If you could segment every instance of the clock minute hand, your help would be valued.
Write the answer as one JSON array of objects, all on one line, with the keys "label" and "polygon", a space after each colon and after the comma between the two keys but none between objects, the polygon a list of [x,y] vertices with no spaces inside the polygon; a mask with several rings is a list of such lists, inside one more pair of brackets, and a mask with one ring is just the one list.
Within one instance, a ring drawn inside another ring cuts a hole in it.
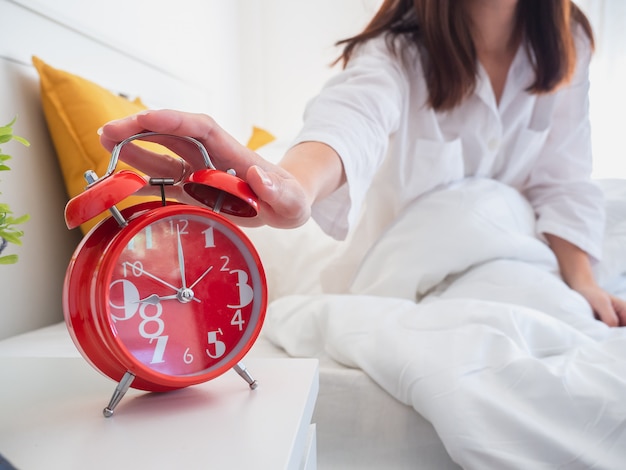
[{"label": "clock minute hand", "polygon": [[125,264],[129,265],[131,269],[139,271],[147,276],[168,287],[172,289],[177,292],[178,292],[179,288],[174,286],[154,275],[144,270],[143,268],[133,264],[129,262],[125,262]]},{"label": "clock minute hand", "polygon": [[186,288],[185,267],[184,256],[182,247],[181,236],[179,227],[177,227],[177,244],[178,258],[180,273],[181,274],[182,288],[184,289]]}]

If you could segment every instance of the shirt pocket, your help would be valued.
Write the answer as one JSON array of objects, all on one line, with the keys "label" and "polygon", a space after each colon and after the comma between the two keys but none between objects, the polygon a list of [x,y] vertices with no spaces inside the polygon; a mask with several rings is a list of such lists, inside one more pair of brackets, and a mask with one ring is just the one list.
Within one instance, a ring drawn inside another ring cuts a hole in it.
[{"label": "shirt pocket", "polygon": [[500,163],[500,167],[494,172],[496,178],[514,186],[519,186],[523,184],[535,165],[546,142],[554,112],[555,98],[554,94],[537,96],[528,125],[519,131],[510,149]]},{"label": "shirt pocket", "polygon": [[415,139],[413,149],[408,152],[403,166],[400,171],[404,172],[400,175],[401,185],[409,198],[414,198],[434,189],[463,179],[465,168],[461,140],[457,139],[450,141],[437,141],[422,139]]}]

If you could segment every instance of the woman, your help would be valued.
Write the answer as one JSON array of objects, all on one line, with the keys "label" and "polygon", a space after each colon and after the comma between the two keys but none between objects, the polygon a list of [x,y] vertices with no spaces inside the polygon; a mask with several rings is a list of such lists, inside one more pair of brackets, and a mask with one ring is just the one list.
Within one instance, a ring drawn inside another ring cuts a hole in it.
[{"label": "woman", "polygon": [[[586,299],[598,318],[610,326],[626,325],[626,303],[600,289],[592,274],[592,260],[600,258],[603,221],[601,192],[590,182],[591,158],[588,112],[588,66],[593,46],[591,27],[582,12],[570,0],[386,0],[363,33],[342,42],[344,68],[307,107],[303,129],[279,166],[272,165],[234,140],[209,117],[169,111],[151,111],[105,125],[100,140],[109,149],[120,140],[145,129],[200,138],[220,167],[232,167],[245,178],[262,201],[259,222],[282,228],[301,226],[312,214],[323,229],[336,238],[344,238],[357,224],[359,212],[367,198],[367,223],[384,228],[415,198],[429,191],[466,178],[491,178],[518,189],[529,201],[537,215],[537,227],[557,257],[563,280]],[[151,174],[176,172],[173,161],[135,149],[122,156],[128,162]],[[365,248],[372,243],[382,230],[366,233],[364,229]],[[202,162],[190,159],[187,172],[200,167]]]}]

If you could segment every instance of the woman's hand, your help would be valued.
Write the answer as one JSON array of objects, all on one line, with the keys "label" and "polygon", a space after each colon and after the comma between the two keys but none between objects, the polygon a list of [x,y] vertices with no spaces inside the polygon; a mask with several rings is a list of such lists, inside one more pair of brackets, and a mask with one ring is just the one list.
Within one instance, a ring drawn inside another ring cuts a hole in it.
[{"label": "woman's hand", "polygon": [[611,295],[594,283],[587,286],[581,286],[576,289],[588,302],[592,308],[597,318],[610,326],[626,326],[626,301],[617,297]]},{"label": "woman's hand", "polygon": [[[219,126],[213,119],[206,115],[186,113],[170,110],[150,110],[122,119],[108,123],[100,130],[100,139],[103,146],[111,151],[116,144],[133,135],[148,131],[196,138],[203,144],[209,154],[214,165],[221,170],[234,169],[237,175],[248,183],[259,199],[260,208],[258,216],[252,220],[237,219],[238,223],[253,225],[267,224],[275,227],[290,228],[302,225],[309,218],[312,199],[302,185],[290,172],[265,160],[260,156],[237,141]],[[155,136],[147,139],[165,146],[185,159],[181,169],[180,159],[147,150],[132,143],[125,145],[120,154],[120,159],[132,166],[152,177],[180,175],[185,178],[193,172],[206,167],[201,154],[191,143],[161,136]]]},{"label": "woman's hand", "polygon": [[626,326],[626,301],[609,294],[600,287],[595,280],[588,255],[575,245],[555,235],[545,234],[551,248],[557,257],[562,278],[571,288],[579,293],[587,300],[597,318],[611,327]]}]

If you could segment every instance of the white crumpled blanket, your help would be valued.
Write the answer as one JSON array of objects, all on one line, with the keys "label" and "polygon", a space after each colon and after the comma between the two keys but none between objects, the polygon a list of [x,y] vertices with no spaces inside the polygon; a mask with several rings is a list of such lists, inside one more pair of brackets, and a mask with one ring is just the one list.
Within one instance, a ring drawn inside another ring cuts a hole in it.
[{"label": "white crumpled blanket", "polygon": [[[586,301],[559,281],[553,254],[535,234],[533,212],[517,191],[490,180],[474,180],[421,197],[379,240],[358,269],[349,294],[290,295],[273,301],[268,311],[265,332],[272,341],[294,356],[328,355],[344,365],[362,369],[392,396],[413,408],[432,423],[453,460],[466,469],[623,468],[626,457],[626,328],[609,328],[594,319]],[[614,213],[606,245],[608,262],[597,267],[601,280],[615,290],[623,289],[626,270],[626,210],[620,220]]]}]

